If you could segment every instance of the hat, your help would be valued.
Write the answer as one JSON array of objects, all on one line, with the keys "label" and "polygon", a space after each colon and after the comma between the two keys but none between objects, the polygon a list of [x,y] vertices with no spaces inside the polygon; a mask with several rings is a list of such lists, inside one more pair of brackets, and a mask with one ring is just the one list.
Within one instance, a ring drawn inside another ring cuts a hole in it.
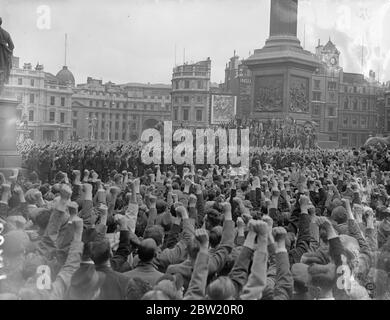
[{"label": "hat", "polygon": [[338,206],[332,210],[331,219],[335,221],[339,224],[345,223],[347,220],[347,213],[345,208],[341,206]]},{"label": "hat", "polygon": [[27,233],[22,230],[13,230],[4,235],[4,241],[2,249],[4,250],[4,255],[7,256],[17,256],[23,253],[30,242],[30,240],[27,234]]}]

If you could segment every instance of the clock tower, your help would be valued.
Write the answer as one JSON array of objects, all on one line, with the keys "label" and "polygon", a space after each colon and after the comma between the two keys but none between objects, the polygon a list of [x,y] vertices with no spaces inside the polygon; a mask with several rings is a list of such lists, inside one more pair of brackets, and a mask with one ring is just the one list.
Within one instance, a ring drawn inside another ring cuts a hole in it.
[{"label": "clock tower", "polygon": [[320,59],[321,61],[327,65],[327,67],[339,69],[337,68],[341,68],[339,64],[340,52],[330,39],[329,40],[325,46],[320,44],[320,39],[318,45],[316,48],[316,54]]}]

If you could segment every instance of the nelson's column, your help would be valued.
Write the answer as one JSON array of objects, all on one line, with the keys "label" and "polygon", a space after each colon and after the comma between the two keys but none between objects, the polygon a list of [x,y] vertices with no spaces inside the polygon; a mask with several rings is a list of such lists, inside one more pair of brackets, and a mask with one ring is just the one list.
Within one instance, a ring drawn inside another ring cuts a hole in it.
[{"label": "nelson's column", "polygon": [[311,98],[312,74],[320,65],[312,53],[303,49],[297,36],[298,0],[271,0],[270,35],[263,48],[255,50],[254,54],[244,62],[252,72],[251,105],[251,118],[265,121],[271,119],[284,119],[291,117],[301,124],[307,121],[311,121]]}]

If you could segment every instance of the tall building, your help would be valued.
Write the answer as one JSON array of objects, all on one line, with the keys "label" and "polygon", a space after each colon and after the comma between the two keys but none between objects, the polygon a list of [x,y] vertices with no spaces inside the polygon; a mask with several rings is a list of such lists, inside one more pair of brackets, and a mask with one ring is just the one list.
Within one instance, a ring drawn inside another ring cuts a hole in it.
[{"label": "tall building", "polygon": [[236,54],[235,54],[226,65],[225,72],[225,81],[222,87],[223,92],[232,94],[237,96],[237,118],[244,118],[249,116],[251,111],[251,88],[252,78],[250,70]]},{"label": "tall building", "polygon": [[211,66],[211,61],[209,57],[207,60],[198,62],[193,64],[185,64],[174,68],[172,78],[172,91],[171,95],[172,101],[172,119],[174,127],[178,127],[182,126],[189,127],[207,127],[209,124],[210,86]]},{"label": "tall building", "polygon": [[30,138],[38,142],[65,141],[69,139],[71,135],[71,100],[73,92],[74,78],[72,74],[65,65],[55,76],[50,73],[44,72],[44,65],[37,64],[34,69],[30,63],[25,63],[22,68],[19,65],[19,58],[14,56],[9,82],[5,89],[17,97],[19,104],[17,107],[18,126],[25,126],[25,131],[29,132]]},{"label": "tall building", "polygon": [[339,113],[338,117],[339,123],[338,138],[341,147],[358,147],[364,144],[370,136],[375,136],[380,132],[379,128],[378,99],[383,91],[382,86],[379,82],[375,80],[375,73],[370,71],[370,79],[365,79],[363,74],[343,73],[340,90],[339,105]]},{"label": "tall building", "polygon": [[171,86],[163,84],[145,84],[131,83],[119,85],[111,82],[103,84],[102,80],[98,80],[88,77],[87,83],[76,85],[72,99],[72,135],[74,140],[83,139],[102,141],[136,141],[141,137],[142,131],[148,128],[154,128],[160,121],[169,120],[171,116],[171,100],[170,98]]},{"label": "tall building", "polygon": [[383,103],[384,108],[383,117],[384,127],[384,131],[383,133],[388,136],[390,135],[390,82],[387,87],[385,89]]},{"label": "tall building", "polygon": [[339,95],[340,86],[343,70],[339,64],[340,53],[330,39],[325,46],[319,42],[315,54],[321,64],[312,76],[312,107],[311,111],[313,120],[318,124],[320,137],[319,141],[327,141],[338,142],[338,117]]}]

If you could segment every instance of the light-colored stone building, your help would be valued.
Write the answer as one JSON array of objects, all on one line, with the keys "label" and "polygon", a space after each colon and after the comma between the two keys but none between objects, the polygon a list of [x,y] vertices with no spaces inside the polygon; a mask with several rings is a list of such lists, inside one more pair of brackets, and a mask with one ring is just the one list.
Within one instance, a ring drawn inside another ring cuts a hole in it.
[{"label": "light-colored stone building", "polygon": [[18,99],[19,103],[17,107],[17,124],[20,128],[24,123],[25,132],[29,132],[30,138],[37,142],[64,141],[69,140],[71,136],[71,101],[73,92],[74,78],[72,74],[65,65],[55,76],[50,73],[45,72],[43,65],[37,64],[34,69],[30,63],[25,63],[22,68],[19,65],[19,58],[14,56],[9,82],[5,89]]},{"label": "light-colored stone building", "polygon": [[83,139],[98,141],[136,141],[141,137],[142,131],[148,128],[153,128],[161,121],[170,120],[171,116],[171,97],[170,99],[171,86],[163,84],[147,84],[131,83],[119,85],[110,82],[103,84],[102,80],[99,80],[88,77],[87,83],[76,85],[72,99],[72,139],[76,140]]},{"label": "light-colored stone building", "polygon": [[173,69],[172,82],[172,119],[174,127],[205,127],[209,126],[210,92],[211,61],[209,57],[207,60],[191,64],[186,64],[178,66]]}]

